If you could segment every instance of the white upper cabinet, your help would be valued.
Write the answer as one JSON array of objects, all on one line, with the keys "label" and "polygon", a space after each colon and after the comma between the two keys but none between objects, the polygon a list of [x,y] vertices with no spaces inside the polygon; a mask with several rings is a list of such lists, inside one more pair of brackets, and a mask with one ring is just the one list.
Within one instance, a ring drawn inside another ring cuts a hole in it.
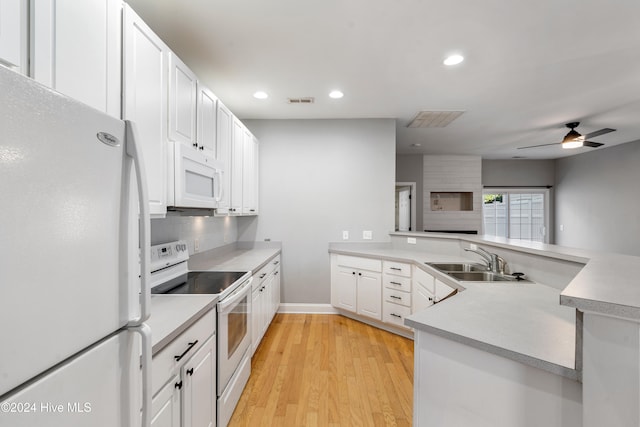
[{"label": "white upper cabinet", "polygon": [[25,0],[0,0],[0,64],[10,68],[23,74],[28,74],[28,2]]},{"label": "white upper cabinet", "polygon": [[198,149],[213,157],[216,157],[217,125],[217,98],[209,89],[198,83],[197,100],[197,141]]},{"label": "white upper cabinet", "polygon": [[258,215],[258,150],[259,146],[258,141],[249,130],[245,128],[244,133],[243,162],[242,195],[242,215]]},{"label": "white upper cabinet", "polygon": [[230,208],[230,213],[235,214],[241,214],[242,210],[243,170],[243,157],[245,133],[245,128],[241,121],[234,116],[233,120],[231,150],[231,171],[230,169],[231,181]]},{"label": "white upper cabinet", "polygon": [[135,122],[142,148],[146,168],[151,215],[166,215],[167,187],[167,126],[168,58],[170,50],[162,41],[129,6],[125,6],[124,15],[124,81],[123,118]]},{"label": "white upper cabinet", "polygon": [[174,54],[170,53],[169,78],[169,139],[173,141],[187,144],[197,148],[198,144],[196,138],[196,117],[197,76]]},{"label": "white upper cabinet", "polygon": [[216,145],[216,158],[224,164],[222,188],[222,195],[218,205],[217,214],[228,214],[230,206],[231,182],[231,152],[233,120],[233,115],[230,111],[222,102],[217,101],[217,114],[216,121],[217,127],[216,132],[217,136]]},{"label": "white upper cabinet", "polygon": [[31,2],[32,25],[31,32],[31,76],[41,83],[117,118],[121,117],[122,2],[118,0],[36,0]]}]

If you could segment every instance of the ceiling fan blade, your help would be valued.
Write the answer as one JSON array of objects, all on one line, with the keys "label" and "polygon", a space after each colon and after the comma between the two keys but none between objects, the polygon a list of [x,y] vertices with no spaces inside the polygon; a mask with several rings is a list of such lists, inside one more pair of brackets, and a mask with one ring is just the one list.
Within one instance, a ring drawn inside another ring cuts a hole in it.
[{"label": "ceiling fan blade", "polygon": [[586,139],[589,139],[602,135],[612,132],[616,131],[616,129],[606,128],[604,128],[597,131],[584,135],[585,140]]},{"label": "ceiling fan blade", "polygon": [[588,141],[584,141],[582,146],[594,148],[599,147],[605,144],[601,143]]},{"label": "ceiling fan blade", "polygon": [[524,149],[540,147],[554,145],[558,145],[562,143],[550,143],[548,144],[534,145],[532,146],[518,147],[518,149]]}]

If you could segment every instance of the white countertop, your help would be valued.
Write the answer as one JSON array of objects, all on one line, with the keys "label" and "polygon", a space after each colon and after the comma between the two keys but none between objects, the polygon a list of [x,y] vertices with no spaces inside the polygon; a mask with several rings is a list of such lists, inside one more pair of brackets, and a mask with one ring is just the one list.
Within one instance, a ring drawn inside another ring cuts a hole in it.
[{"label": "white countertop", "polygon": [[244,248],[240,247],[227,250],[216,251],[216,250],[199,253],[191,256],[188,263],[188,267],[190,271],[208,271],[212,270],[219,271],[250,271],[254,272],[262,268],[272,258],[282,252],[280,247],[252,248]]},{"label": "white countertop", "polygon": [[151,327],[152,335],[152,354],[157,353],[196,321],[209,310],[214,309],[217,302],[217,295],[172,295],[162,294],[162,295],[151,295],[151,315],[146,324]]},{"label": "white countertop", "polygon": [[410,262],[460,290],[456,295],[406,318],[406,324],[418,330],[432,333],[569,378],[577,379],[579,375],[575,370],[575,344],[576,330],[575,309],[559,305],[560,290],[538,283],[498,282],[494,283],[458,282],[445,274],[426,266],[424,262],[453,262],[470,261],[459,257],[435,253],[399,250],[387,245],[375,244],[368,248],[366,244],[347,245],[333,244],[328,251],[339,254],[369,257],[404,262]]}]

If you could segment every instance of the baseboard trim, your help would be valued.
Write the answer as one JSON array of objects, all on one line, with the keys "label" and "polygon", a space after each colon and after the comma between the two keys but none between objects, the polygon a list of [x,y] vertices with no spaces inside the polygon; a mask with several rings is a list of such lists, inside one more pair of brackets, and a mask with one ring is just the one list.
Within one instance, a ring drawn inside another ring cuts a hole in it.
[{"label": "baseboard trim", "polygon": [[333,306],[329,304],[298,303],[281,303],[278,310],[279,313],[293,313],[316,314],[339,314],[337,310]]}]

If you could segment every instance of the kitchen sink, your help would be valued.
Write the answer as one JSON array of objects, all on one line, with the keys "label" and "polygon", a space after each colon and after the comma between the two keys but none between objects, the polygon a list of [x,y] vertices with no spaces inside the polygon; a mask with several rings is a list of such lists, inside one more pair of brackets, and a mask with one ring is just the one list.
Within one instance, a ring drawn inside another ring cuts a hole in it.
[{"label": "kitchen sink", "polygon": [[481,264],[473,263],[426,263],[430,266],[444,272],[477,272],[488,271],[487,267]]},{"label": "kitchen sink", "polygon": [[488,282],[507,281],[516,281],[515,277],[487,271],[462,271],[460,272],[447,272],[448,275],[460,281]]}]

